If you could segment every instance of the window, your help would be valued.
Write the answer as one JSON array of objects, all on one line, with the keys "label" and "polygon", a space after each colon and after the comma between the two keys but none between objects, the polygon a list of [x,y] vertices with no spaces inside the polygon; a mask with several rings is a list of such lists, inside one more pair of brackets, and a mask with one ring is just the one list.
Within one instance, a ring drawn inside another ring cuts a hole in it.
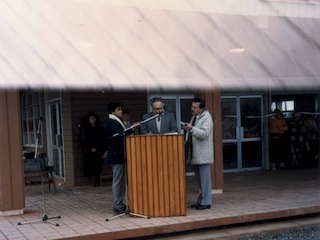
[{"label": "window", "polygon": [[294,111],[294,100],[290,100],[288,101],[284,101],[272,102],[271,107],[271,111],[274,111],[276,108],[284,112],[285,111]]},{"label": "window", "polygon": [[[23,145],[26,146],[34,146],[36,143],[37,133],[39,125],[39,120],[42,115],[42,107],[43,97],[41,93],[39,92],[30,92],[26,93],[21,94],[21,111],[22,123],[23,141]],[[42,141],[40,137],[39,140],[38,144],[41,145]],[[42,135],[40,132],[40,136]],[[39,129],[42,130],[42,128]]]},{"label": "window", "polygon": [[282,111],[294,111],[294,101],[292,100],[288,101],[285,101],[281,102]]},{"label": "window", "polygon": [[295,101],[293,100],[286,100],[282,101],[272,102],[271,107],[271,111],[275,111],[273,110],[278,109],[282,111],[283,113],[283,117],[286,118],[290,118],[291,114],[295,109]]},{"label": "window", "polygon": [[[159,94],[157,95],[153,94],[149,96],[149,100],[154,97],[162,97],[165,106],[165,110],[174,113],[177,123],[178,130],[179,132],[183,132],[183,130],[181,130],[180,121],[189,122],[191,118],[192,114],[191,113],[191,105],[193,97],[193,95],[181,95],[175,94],[174,96],[172,95],[167,95]],[[151,108],[149,105],[150,109],[148,110],[151,110]]]}]

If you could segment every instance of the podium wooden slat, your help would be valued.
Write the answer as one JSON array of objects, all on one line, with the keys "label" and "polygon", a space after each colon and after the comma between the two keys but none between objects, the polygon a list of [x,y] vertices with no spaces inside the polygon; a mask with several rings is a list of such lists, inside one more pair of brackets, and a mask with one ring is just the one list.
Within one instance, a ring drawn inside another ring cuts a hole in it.
[{"label": "podium wooden slat", "polygon": [[152,152],[152,158],[150,159],[152,163],[152,174],[149,174],[153,181],[153,187],[152,189],[154,193],[154,214],[158,216],[160,215],[159,193],[159,189],[158,187],[159,183],[158,179],[158,175],[157,156],[157,151],[155,151],[157,144],[157,139],[155,138],[151,138],[152,146],[153,147],[149,150]]},{"label": "podium wooden slat", "polygon": [[[168,177],[170,179],[168,188],[169,186],[168,192],[171,193],[168,200],[169,204],[169,211],[170,215],[176,215],[175,210],[176,206],[175,201],[176,196],[175,191],[175,182],[171,180],[174,179],[174,165],[175,161],[174,156],[174,151],[170,151],[168,155]],[[168,146],[173,146],[173,139],[171,138],[169,138],[167,142]]]},{"label": "podium wooden slat", "polygon": [[128,193],[130,212],[143,215],[151,217],[168,216],[181,216],[186,215],[186,185],[185,181],[184,142],[182,135],[173,134],[171,135],[146,135],[142,136],[134,135],[126,138],[128,169]]},{"label": "podium wooden slat", "polygon": [[[149,212],[153,212],[154,210],[154,195],[153,191],[148,191],[147,194],[147,204],[148,208],[146,213],[143,213],[148,216],[149,214]],[[146,155],[147,159],[151,159],[152,157],[152,150],[151,152],[152,146],[151,148],[152,144],[151,141],[147,141],[146,144]],[[153,189],[153,179],[151,175],[149,174],[147,174],[147,190]],[[152,168],[153,166],[152,162],[147,160],[147,172],[152,172]]]}]

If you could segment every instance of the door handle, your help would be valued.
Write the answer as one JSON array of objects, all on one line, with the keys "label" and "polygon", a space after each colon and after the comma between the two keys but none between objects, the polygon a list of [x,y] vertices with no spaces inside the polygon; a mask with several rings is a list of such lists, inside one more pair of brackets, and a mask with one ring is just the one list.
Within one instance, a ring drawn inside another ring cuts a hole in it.
[{"label": "door handle", "polygon": [[236,127],[236,139],[239,139],[239,134],[240,136],[239,131],[239,127]]}]

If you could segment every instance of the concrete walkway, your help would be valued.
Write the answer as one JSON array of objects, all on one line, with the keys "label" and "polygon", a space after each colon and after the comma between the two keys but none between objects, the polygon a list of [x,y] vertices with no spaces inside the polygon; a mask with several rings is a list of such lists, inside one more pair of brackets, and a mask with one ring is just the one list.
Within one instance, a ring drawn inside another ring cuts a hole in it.
[{"label": "concrete walkway", "polygon": [[[290,231],[296,231],[299,229],[305,229],[310,228],[319,229],[317,232],[320,232],[320,215],[315,215],[309,216],[285,219],[276,221],[271,220],[266,222],[264,221],[253,224],[244,224],[218,227],[211,229],[199,230],[165,235],[150,237],[147,239],[178,240],[223,240],[230,239],[234,240],[239,239],[252,239],[250,240],[259,239],[263,237],[263,239],[276,239],[271,236]],[[295,238],[291,238],[287,237],[286,239],[299,239],[299,235]],[[311,239],[316,239],[315,236]]]},{"label": "concrete walkway", "polygon": [[[52,219],[58,226],[52,225],[48,221],[19,225],[18,222],[41,219],[43,212],[43,204],[40,185],[26,185],[26,205],[25,214],[17,216],[0,217],[0,240],[7,239],[115,239],[149,236],[172,232],[176,232],[242,223],[315,213],[320,213],[320,169],[305,169],[303,170],[286,170],[273,172],[265,171],[234,173],[225,174],[225,186],[223,194],[214,195],[214,202],[211,209],[200,211],[188,208],[186,216],[172,217],[163,217],[147,219],[127,215],[110,221],[105,221],[106,218],[112,217],[112,199],[110,182],[105,182],[102,187],[94,188],[90,186],[71,188],[64,185],[59,186],[56,193],[50,193],[46,186],[46,214],[50,217],[61,216],[61,219]],[[187,177],[187,207],[196,200],[197,191],[193,177]]]}]

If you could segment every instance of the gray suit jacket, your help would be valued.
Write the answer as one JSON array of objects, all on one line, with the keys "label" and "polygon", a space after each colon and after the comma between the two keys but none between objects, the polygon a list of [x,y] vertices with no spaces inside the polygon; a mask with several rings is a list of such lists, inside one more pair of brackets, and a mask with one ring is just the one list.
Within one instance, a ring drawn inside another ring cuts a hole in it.
[{"label": "gray suit jacket", "polygon": [[[168,112],[164,112],[160,117],[161,117],[161,122],[160,131],[158,131],[156,121],[158,121],[158,118],[153,119],[141,125],[141,134],[143,135],[151,133],[152,134],[160,134],[178,132],[177,125],[177,123],[174,117],[173,113]],[[143,120],[147,119],[155,115],[152,113],[148,113],[143,115]]]}]

